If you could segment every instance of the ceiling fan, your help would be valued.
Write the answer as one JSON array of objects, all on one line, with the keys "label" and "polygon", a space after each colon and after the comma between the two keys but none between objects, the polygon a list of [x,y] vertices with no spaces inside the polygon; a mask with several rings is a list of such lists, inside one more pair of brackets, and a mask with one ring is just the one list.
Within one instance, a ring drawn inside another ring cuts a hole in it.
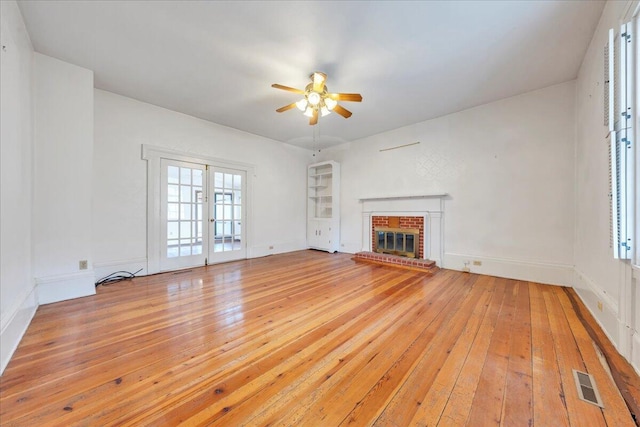
[{"label": "ceiling fan", "polygon": [[272,84],[273,88],[284,90],[296,93],[304,96],[304,98],[298,101],[275,110],[280,113],[296,107],[305,113],[303,114],[310,118],[309,123],[311,125],[317,124],[319,115],[324,116],[329,114],[333,111],[348,119],[353,113],[339,105],[337,101],[361,102],[363,97],[359,94],[351,93],[329,93],[325,83],[327,77],[325,73],[319,72],[315,72],[309,76],[312,82],[307,85],[304,90],[294,88],[278,84]]}]

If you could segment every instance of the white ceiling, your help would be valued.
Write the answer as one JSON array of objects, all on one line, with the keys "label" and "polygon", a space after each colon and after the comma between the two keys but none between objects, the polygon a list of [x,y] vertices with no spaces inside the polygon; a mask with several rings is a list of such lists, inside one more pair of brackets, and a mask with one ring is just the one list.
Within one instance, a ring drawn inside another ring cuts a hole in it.
[{"label": "white ceiling", "polygon": [[[578,70],[605,3],[600,1],[513,1],[338,1],[226,1],[204,2],[172,1],[24,1],[18,2],[36,51],[94,71],[96,87],[258,135],[309,148],[322,147],[356,139],[576,78]],[[314,70],[328,73],[327,87],[333,92],[361,92],[363,103],[341,103],[354,114],[347,120],[334,113],[319,120],[319,126],[312,127],[298,109],[276,114],[275,109],[299,99],[295,94],[271,88],[272,82],[303,89]]]}]

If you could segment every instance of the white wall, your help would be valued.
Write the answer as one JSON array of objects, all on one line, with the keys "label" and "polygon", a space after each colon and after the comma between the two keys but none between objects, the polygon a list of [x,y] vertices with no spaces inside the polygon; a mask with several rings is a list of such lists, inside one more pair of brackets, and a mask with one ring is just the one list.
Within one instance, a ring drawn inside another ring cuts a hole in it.
[{"label": "white wall", "polygon": [[16,2],[3,0],[0,4],[1,30],[0,41],[3,48],[0,52],[0,121],[1,125],[0,146],[0,226],[0,374],[4,370],[28,325],[37,307],[32,270],[31,220],[32,206],[32,157],[33,149],[32,126],[32,99],[33,49]]},{"label": "white wall", "polygon": [[[610,246],[610,209],[608,175],[608,147],[606,139],[607,130],[603,123],[604,101],[603,50],[608,38],[608,29],[619,25],[629,6],[628,2],[610,2],[606,4],[599,24],[582,64],[577,82],[577,137],[576,160],[576,201],[575,214],[576,220],[575,265],[576,275],[575,288],[621,353],[635,364],[637,370],[640,365],[640,357],[637,353],[631,356],[630,335],[627,326],[633,323],[627,310],[633,300],[631,292],[632,285],[631,269],[628,263],[614,260]],[[636,349],[640,342],[636,337]],[[602,310],[597,306],[602,303]]]},{"label": "white wall", "polygon": [[[35,142],[34,171],[33,250],[34,271],[40,304],[94,294],[95,290],[92,269],[91,220],[93,139],[93,72],[44,55],[35,53],[34,90],[35,114],[34,138]],[[81,272],[79,268],[79,260],[87,260],[90,268]]]},{"label": "white wall", "polygon": [[[342,165],[342,206],[341,243],[344,251],[353,252],[361,249],[361,206],[358,199],[362,197],[447,193],[451,196],[445,202],[444,225],[444,268],[461,269],[465,260],[480,260],[483,266],[470,266],[474,272],[559,284],[570,284],[573,269],[574,143],[575,83],[569,82],[369,137],[322,152],[322,157],[338,160]],[[378,150],[416,142],[420,144],[388,151]]]},{"label": "white wall", "polygon": [[146,267],[147,243],[147,162],[141,159],[141,148],[143,144],[170,149],[198,156],[212,157],[256,166],[253,181],[253,232],[249,242],[249,251],[254,257],[306,248],[305,217],[306,202],[305,187],[306,165],[311,162],[311,151],[305,150],[141,102],[101,90],[95,90],[95,143],[93,155],[93,214],[92,245],[96,268],[96,276],[100,277],[120,269],[131,271]]}]

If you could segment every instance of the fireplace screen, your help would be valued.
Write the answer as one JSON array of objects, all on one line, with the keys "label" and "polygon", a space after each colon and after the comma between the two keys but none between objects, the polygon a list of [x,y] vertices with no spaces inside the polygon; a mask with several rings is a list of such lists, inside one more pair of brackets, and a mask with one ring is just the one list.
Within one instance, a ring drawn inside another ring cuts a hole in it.
[{"label": "fireplace screen", "polygon": [[376,252],[385,253],[403,256],[415,259],[418,252],[417,242],[419,241],[419,230],[417,229],[389,228],[381,227],[375,227],[376,239]]}]

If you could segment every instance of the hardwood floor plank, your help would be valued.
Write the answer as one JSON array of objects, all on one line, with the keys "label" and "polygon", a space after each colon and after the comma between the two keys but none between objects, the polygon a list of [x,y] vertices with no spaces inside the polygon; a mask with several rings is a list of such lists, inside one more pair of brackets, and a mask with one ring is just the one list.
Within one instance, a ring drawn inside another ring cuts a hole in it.
[{"label": "hardwood floor plank", "polygon": [[[456,338],[458,334],[441,334],[445,330],[449,331],[449,325],[453,321],[452,314],[460,312],[460,307],[465,303],[468,310],[469,298],[463,301],[458,298],[439,318],[437,323],[433,323],[420,337],[420,347],[424,348],[409,368],[401,385],[375,421],[374,425],[382,426],[387,425],[407,425],[418,408],[422,403],[423,397],[427,393],[439,371],[440,366],[444,363],[448,356],[446,349]],[[466,282],[464,286],[472,285],[475,291],[474,298],[483,288],[476,281],[479,277],[472,275],[465,275]],[[465,316],[460,316],[465,320]]]},{"label": "hardwood floor plank", "polygon": [[[437,375],[424,398],[420,401],[416,411],[408,425],[430,426],[439,421],[454,386],[485,316],[490,301],[493,296],[492,286],[495,289],[495,282],[491,281],[488,286],[475,286],[479,292],[468,295],[466,305],[460,308],[461,313],[470,313],[469,317],[457,313],[456,318],[458,325],[452,325],[447,330],[447,334],[439,334],[437,338],[444,337],[455,337],[453,341],[447,343],[440,339],[434,340],[436,346],[446,350],[447,358],[439,369]],[[416,369],[415,381],[420,381],[420,371]],[[423,359],[422,364],[429,364],[429,359]],[[457,335],[458,328],[462,328],[461,334]],[[418,397],[423,393],[417,392]]]},{"label": "hardwood floor plank", "polygon": [[574,289],[568,288],[563,288],[564,292],[571,301],[574,311],[579,318],[593,340],[603,352],[612,373],[615,382],[625,400],[626,404],[635,420],[640,420],[640,378],[634,368],[617,350],[600,327],[598,323],[582,302]]},{"label": "hardwood floor plank", "polygon": [[600,408],[579,400],[573,376],[572,369],[585,370],[583,361],[577,349],[576,342],[558,299],[558,289],[548,289],[543,292],[545,304],[549,319],[550,330],[553,336],[561,379],[563,384],[563,393],[566,404],[566,409],[571,425],[605,426],[606,422]]},{"label": "hardwood floor plank", "polygon": [[534,424],[541,425],[570,426],[564,395],[563,384],[558,364],[558,360],[552,334],[551,335],[548,315],[544,298],[545,286],[534,283],[529,283],[532,331],[531,332],[533,364],[532,368],[533,384],[533,416]]},{"label": "hardwood floor plank", "polygon": [[467,424],[472,405],[483,367],[489,348],[498,317],[506,296],[505,287],[505,281],[491,278],[491,283],[494,289],[492,298],[484,318],[469,354],[466,358],[438,423],[439,426],[458,426]]},{"label": "hardwood floor plank", "polygon": [[508,367],[505,388],[505,396],[510,396],[511,398],[503,400],[503,409],[500,424],[505,426],[522,425],[531,425],[533,422],[532,359],[531,330],[531,317],[529,287],[527,282],[516,282],[513,287],[516,294],[516,309],[511,327],[512,332],[509,353]]},{"label": "hardwood floor plank", "polygon": [[635,426],[635,422],[631,416],[623,399],[610,374],[605,369],[596,352],[593,341],[584,327],[578,318],[566,294],[558,292],[557,295],[564,312],[566,318],[573,334],[581,356],[585,366],[585,371],[593,376],[598,388],[604,408],[602,410],[607,426]]},{"label": "hardwood floor plank", "polygon": [[581,403],[566,396],[574,383],[569,370],[577,364],[596,375],[607,401],[604,413],[596,408],[601,425],[626,425],[631,417],[611,383],[601,386],[605,374],[572,306],[561,288],[446,270],[429,277],[419,272],[355,263],[349,254],[330,254],[314,251],[298,252],[145,277],[97,288],[97,295],[40,307],[8,367],[0,379],[0,425],[5,426],[218,425],[222,426],[261,425],[375,425],[379,426],[521,424],[533,419],[533,425],[593,425],[593,413],[580,418]]},{"label": "hardwood floor plank", "polygon": [[491,341],[481,373],[469,416],[468,423],[479,426],[492,425],[499,425],[501,421],[507,371],[508,367],[510,342],[512,335],[511,325],[514,318],[516,296],[514,292],[513,282],[502,279],[497,279],[505,282],[505,295],[496,326],[491,337]]}]

